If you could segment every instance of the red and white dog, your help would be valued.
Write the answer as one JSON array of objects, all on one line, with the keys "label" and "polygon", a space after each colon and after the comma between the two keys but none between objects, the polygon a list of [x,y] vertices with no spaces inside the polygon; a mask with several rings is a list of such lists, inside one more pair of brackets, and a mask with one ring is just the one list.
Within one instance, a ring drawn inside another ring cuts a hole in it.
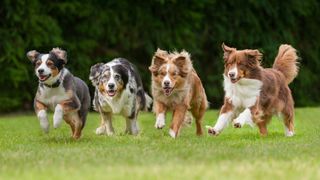
[{"label": "red and white dog", "polygon": [[190,110],[196,122],[196,131],[197,135],[202,135],[203,133],[201,124],[203,116],[207,107],[207,100],[205,92],[200,79],[193,68],[189,53],[185,51],[171,53],[158,49],[154,55],[151,66],[149,68],[152,74],[152,93],[154,100],[154,110],[156,114],[156,120],[155,127],[159,129],[163,128],[165,124],[165,115],[168,110],[173,110],[173,118],[169,133],[172,138],[176,138],[178,136],[182,123],[188,119],[187,111]]},{"label": "red and white dog", "polygon": [[224,60],[225,68],[223,76],[224,78],[224,89],[225,93],[224,104],[221,109],[219,117],[214,127],[208,127],[208,133],[214,135],[218,135],[227,125],[229,121],[233,121],[234,128],[240,128],[246,123],[252,125],[254,123],[260,128],[260,134],[264,136],[267,135],[267,124],[271,119],[273,114],[282,114],[284,119],[285,131],[286,136],[294,136],[294,101],[292,97],[291,92],[288,86],[298,74],[298,68],[297,64],[298,57],[294,48],[289,45],[281,45],[272,68],[264,68],[260,66],[260,61],[263,55],[257,50],[252,50],[248,49],[244,50],[237,50],[222,44],[222,46],[224,53]]}]

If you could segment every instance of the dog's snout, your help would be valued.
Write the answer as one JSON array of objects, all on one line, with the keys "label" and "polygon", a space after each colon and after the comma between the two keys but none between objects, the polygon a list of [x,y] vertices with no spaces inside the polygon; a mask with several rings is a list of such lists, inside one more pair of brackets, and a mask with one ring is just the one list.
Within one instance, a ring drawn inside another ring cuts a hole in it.
[{"label": "dog's snout", "polygon": [[168,81],[164,81],[164,86],[168,87],[170,84],[170,82]]},{"label": "dog's snout", "polygon": [[38,69],[38,73],[40,74],[44,73],[44,69]]},{"label": "dog's snout", "polygon": [[108,86],[109,89],[113,89],[115,86],[115,84],[113,83],[109,83]]},{"label": "dog's snout", "polygon": [[235,78],[235,74],[236,76],[235,72],[229,72],[229,74],[228,74],[230,78]]}]

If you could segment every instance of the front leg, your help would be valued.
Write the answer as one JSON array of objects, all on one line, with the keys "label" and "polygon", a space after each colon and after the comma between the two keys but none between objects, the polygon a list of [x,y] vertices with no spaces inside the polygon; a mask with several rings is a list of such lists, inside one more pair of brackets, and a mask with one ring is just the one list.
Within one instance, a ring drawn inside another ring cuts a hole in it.
[{"label": "front leg", "polygon": [[105,134],[109,136],[113,135],[114,133],[114,129],[112,125],[112,113],[110,112],[103,112],[99,109],[101,121],[100,128],[99,126],[96,130],[96,134],[98,135],[102,135]]},{"label": "front leg", "polygon": [[39,120],[41,128],[42,128],[45,133],[48,133],[49,131],[49,122],[47,116],[47,109],[46,105],[45,105],[39,101],[35,100],[34,103],[34,105],[35,111]]},{"label": "front leg", "polygon": [[173,113],[173,118],[170,130],[169,129],[169,134],[172,138],[176,138],[178,136],[179,132],[180,129],[185,117],[187,110],[187,106],[182,104],[183,105],[177,105],[174,110]]},{"label": "front leg", "polygon": [[235,128],[239,128],[243,127],[245,123],[249,124],[252,128],[254,125],[254,123],[252,119],[253,115],[252,117],[252,111],[248,108],[246,108],[235,120],[234,118],[233,124]]},{"label": "front leg", "polygon": [[262,113],[259,110],[259,100],[258,96],[257,99],[256,103],[252,106],[247,108],[241,113],[239,115],[235,120],[234,118],[233,124],[235,128],[240,128],[244,126],[244,124],[248,124],[252,127],[254,126],[255,122],[260,121],[258,120],[262,118],[261,117]]},{"label": "front leg", "polygon": [[161,102],[157,101],[156,100],[155,105],[156,121],[154,126],[158,129],[162,129],[165,125],[165,122],[166,108],[167,110],[166,106]]},{"label": "front leg", "polygon": [[220,114],[216,123],[214,127],[207,126],[208,130],[208,133],[215,136],[219,135],[228,124],[228,123],[232,118],[234,115],[233,109],[233,105],[227,100],[229,99],[225,99],[225,102],[221,109]]},{"label": "front leg", "polygon": [[56,128],[60,127],[61,123],[62,123],[64,114],[63,112],[63,108],[61,104],[57,104],[57,107],[56,105],[53,117],[53,124],[54,128]]},{"label": "front leg", "polygon": [[127,117],[126,120],[126,130],[125,132],[129,134],[136,135],[139,133],[139,129],[138,127],[137,120],[136,116],[132,118],[131,117]]}]

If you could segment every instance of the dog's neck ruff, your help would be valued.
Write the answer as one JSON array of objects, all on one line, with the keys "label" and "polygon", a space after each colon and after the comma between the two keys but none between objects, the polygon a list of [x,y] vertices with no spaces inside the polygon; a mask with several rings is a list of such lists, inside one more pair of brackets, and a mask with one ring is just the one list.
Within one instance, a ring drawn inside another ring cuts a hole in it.
[{"label": "dog's neck ruff", "polygon": [[63,68],[60,72],[59,78],[53,83],[51,84],[47,84],[43,82],[40,83],[47,87],[50,88],[56,88],[60,86],[62,77],[63,77],[64,71],[64,70]]}]

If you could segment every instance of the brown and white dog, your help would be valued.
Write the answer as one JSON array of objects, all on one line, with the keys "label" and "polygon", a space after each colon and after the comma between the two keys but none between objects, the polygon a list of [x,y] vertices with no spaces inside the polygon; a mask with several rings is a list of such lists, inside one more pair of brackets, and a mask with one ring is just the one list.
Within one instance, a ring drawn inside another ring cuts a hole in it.
[{"label": "brown and white dog", "polygon": [[271,119],[273,114],[279,114],[283,115],[285,128],[285,136],[294,136],[294,101],[292,97],[291,92],[288,86],[298,74],[298,57],[295,50],[292,46],[284,44],[279,47],[279,51],[272,68],[265,68],[261,67],[260,62],[262,55],[258,50],[252,50],[248,49],[244,50],[237,50],[222,44],[222,46],[224,53],[224,60],[225,68],[223,76],[224,78],[224,89],[225,93],[224,104],[221,109],[219,117],[214,127],[208,127],[208,133],[214,135],[218,135],[227,125],[229,121],[233,121],[234,128],[241,128],[246,122],[250,125],[256,124],[260,130],[260,134],[264,136],[267,135],[267,124]]},{"label": "brown and white dog", "polygon": [[154,110],[156,114],[156,120],[155,127],[159,129],[163,128],[165,125],[165,115],[168,110],[173,110],[173,118],[169,133],[172,138],[176,138],[178,135],[182,124],[187,116],[187,111],[190,110],[196,122],[196,131],[197,135],[202,135],[203,133],[201,124],[203,116],[207,108],[207,100],[205,92],[200,79],[193,68],[189,53],[185,51],[171,53],[158,49],[155,53],[150,67],[149,68],[152,74],[152,92],[154,100]]},{"label": "brown and white dog", "polygon": [[55,129],[60,126],[63,119],[69,124],[72,130],[72,137],[77,139],[81,136],[81,132],[85,124],[88,110],[90,106],[90,96],[88,88],[84,81],[74,76],[64,67],[67,62],[67,52],[59,48],[53,48],[49,53],[45,54],[40,53],[34,50],[28,52],[27,56],[34,66],[35,73],[39,80],[39,85],[34,101],[34,107],[42,128],[46,134],[49,130],[49,122],[47,116],[47,110],[50,109],[54,111],[53,120],[53,125]]}]

